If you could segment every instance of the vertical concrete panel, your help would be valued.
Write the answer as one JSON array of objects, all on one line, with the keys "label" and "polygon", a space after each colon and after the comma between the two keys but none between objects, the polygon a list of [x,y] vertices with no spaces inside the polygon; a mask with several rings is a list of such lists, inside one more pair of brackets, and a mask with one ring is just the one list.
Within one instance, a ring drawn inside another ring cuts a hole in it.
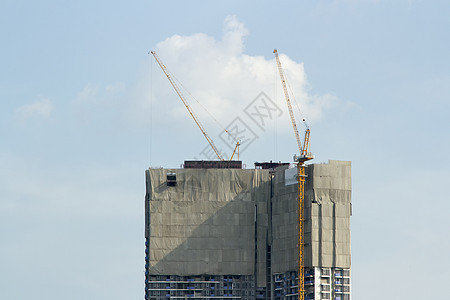
[{"label": "vertical concrete panel", "polygon": [[[305,235],[305,246],[304,250],[306,267],[331,267],[350,268],[350,226],[351,204],[351,162],[330,161],[326,164],[315,164],[307,166],[306,172],[307,176],[305,187]],[[277,183],[274,189],[272,226],[273,238],[273,260],[274,264],[273,272],[280,273],[296,270],[296,259],[291,259],[297,251],[296,241],[297,237],[295,232],[288,230],[297,227],[289,213],[295,207],[297,194],[296,185],[283,185],[282,179],[285,171],[276,173],[275,178]],[[296,221],[296,211],[294,217]]]}]

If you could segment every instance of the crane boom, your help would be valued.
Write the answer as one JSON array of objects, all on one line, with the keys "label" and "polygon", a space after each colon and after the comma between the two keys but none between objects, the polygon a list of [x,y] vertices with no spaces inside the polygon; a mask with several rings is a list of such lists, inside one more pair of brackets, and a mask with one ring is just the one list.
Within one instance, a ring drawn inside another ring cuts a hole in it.
[{"label": "crane boom", "polygon": [[299,135],[296,123],[291,104],[287,88],[283,70],[281,64],[278,54],[277,49],[276,49],[272,52],[276,55],[275,56],[277,63],[278,69],[280,76],[288,108],[294,132],[299,150],[300,154],[302,154],[303,150],[301,141]]},{"label": "crane boom", "polygon": [[183,95],[173,79],[172,78],[165,65],[164,65],[155,51],[151,51],[151,53],[154,57],[157,62],[168,79],[185,106],[197,125],[212,148],[219,159],[222,161],[224,160],[220,153],[216,147],[213,141],[209,136],[198,118]]}]

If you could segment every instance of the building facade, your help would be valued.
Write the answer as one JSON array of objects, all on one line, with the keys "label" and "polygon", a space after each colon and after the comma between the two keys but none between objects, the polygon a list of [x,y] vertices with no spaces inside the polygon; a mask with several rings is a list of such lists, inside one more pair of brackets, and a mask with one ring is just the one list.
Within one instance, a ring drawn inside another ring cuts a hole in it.
[{"label": "building facade", "polygon": [[[297,299],[297,196],[296,169],[284,164],[265,164],[266,169],[242,169],[236,164],[220,168],[213,164],[191,163],[190,167],[181,169],[147,169],[146,174],[145,220],[146,253],[145,258],[145,299]],[[305,193],[305,277],[306,299],[350,299],[350,268],[351,162],[330,161],[326,164],[313,164],[308,166]]]}]

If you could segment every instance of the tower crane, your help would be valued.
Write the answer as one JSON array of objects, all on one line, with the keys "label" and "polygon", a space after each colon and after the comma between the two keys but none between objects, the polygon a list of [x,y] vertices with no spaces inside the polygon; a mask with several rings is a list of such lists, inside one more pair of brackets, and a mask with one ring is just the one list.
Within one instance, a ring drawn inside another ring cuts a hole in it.
[{"label": "tower crane", "polygon": [[[176,84],[166,67],[162,62],[158,56],[155,51],[149,51],[154,57],[157,62],[168,79],[185,106],[192,117],[204,136],[215,153],[219,160],[223,161],[224,159],[215,145],[213,141],[207,133],[205,129],[198,118],[185,98]],[[237,143],[232,156],[230,160],[232,159],[237,148],[239,148],[239,141]],[[230,133],[226,130],[225,130],[228,134]]]},{"label": "tower crane", "polygon": [[273,52],[275,56],[284,92],[287,105],[299,151],[299,156],[294,155],[294,160],[297,164],[297,179],[298,187],[297,204],[298,220],[297,218],[298,226],[298,240],[297,244],[298,252],[298,300],[305,300],[304,271],[304,190],[306,174],[305,176],[305,162],[314,158],[311,152],[309,152],[309,147],[310,131],[308,127],[305,132],[304,141],[302,145],[298,131],[290,100],[287,88],[284,74],[277,50],[276,48]]}]

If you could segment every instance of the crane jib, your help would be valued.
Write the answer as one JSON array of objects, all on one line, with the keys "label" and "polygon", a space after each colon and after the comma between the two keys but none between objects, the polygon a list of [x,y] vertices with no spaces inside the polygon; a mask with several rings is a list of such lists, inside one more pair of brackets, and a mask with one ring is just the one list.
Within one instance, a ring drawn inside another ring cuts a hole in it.
[{"label": "crane jib", "polygon": [[177,94],[182,101],[191,116],[199,128],[206,139],[218,158],[222,161],[224,160],[223,158],[210,137],[209,136],[198,118],[183,95],[173,79],[172,78],[169,72],[158,56],[155,51],[151,51],[150,53],[152,54],[164,73],[168,79],[175,90]]}]

